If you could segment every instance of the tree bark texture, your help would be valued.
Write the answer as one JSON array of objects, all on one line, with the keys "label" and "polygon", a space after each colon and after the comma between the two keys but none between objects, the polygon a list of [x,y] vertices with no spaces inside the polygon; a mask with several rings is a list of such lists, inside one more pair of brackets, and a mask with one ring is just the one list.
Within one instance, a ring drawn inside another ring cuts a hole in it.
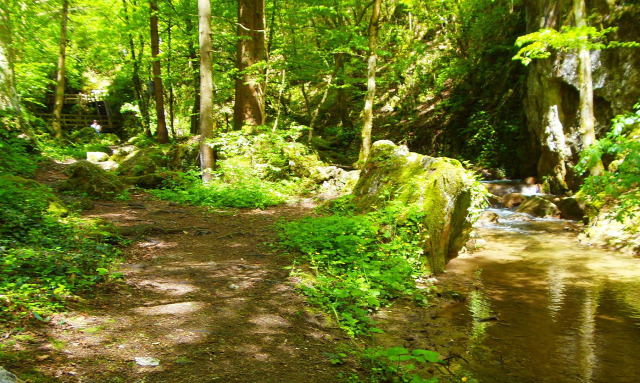
[{"label": "tree bark texture", "polygon": [[362,142],[359,157],[359,163],[362,164],[368,160],[371,146],[371,136],[373,120],[373,107],[375,96],[375,89],[376,85],[375,80],[377,57],[376,51],[377,47],[379,20],[380,16],[381,0],[375,0],[373,5],[372,14],[369,27],[369,48],[368,71],[367,94],[366,94],[364,110],[364,120],[361,134]]},{"label": "tree bark texture", "polygon": [[11,109],[20,113],[21,110],[16,89],[15,58],[15,49],[13,45],[13,30],[11,24],[11,12],[8,8],[0,9],[0,110]]},{"label": "tree bark texture", "polygon": [[[149,127],[150,123],[149,112],[149,98],[148,93],[144,92],[139,73],[140,63],[136,56],[135,39],[130,29],[128,34],[130,53],[132,64],[132,79],[134,94],[138,101],[141,117],[141,121],[144,134],[150,137],[151,135]],[[126,24],[131,28],[127,4],[127,0],[122,0],[125,20]],[[144,49],[144,42],[141,40],[141,53]]]},{"label": "tree bark texture", "polygon": [[200,155],[201,169],[203,173],[203,183],[209,183],[212,178],[212,171],[215,166],[215,158],[213,149],[207,145],[207,140],[213,139],[213,85],[212,62],[211,21],[211,9],[210,0],[198,0],[199,32],[200,68]]},{"label": "tree bark texture", "polygon": [[[580,124],[579,131],[581,138],[583,150],[590,146],[596,141],[595,128],[594,103],[594,98],[591,56],[589,51],[586,46],[581,46],[578,50],[578,54],[579,102],[579,108]],[[586,19],[586,8],[584,0],[573,0],[573,9],[576,27],[583,27],[587,26]],[[589,169],[590,175],[601,175],[604,170],[601,162],[598,162]]]},{"label": "tree bark texture", "polygon": [[263,124],[265,120],[265,88],[264,69],[251,70],[252,66],[266,60],[265,29],[265,5],[264,0],[238,0],[238,21],[237,34],[238,38],[236,58],[236,66],[239,72],[236,78],[235,89],[234,122],[234,129],[239,129],[246,125],[255,126]]},{"label": "tree bark texture", "polygon": [[55,93],[52,126],[55,136],[55,138],[59,139],[63,137],[63,133],[61,123],[61,116],[64,103],[65,81],[65,66],[66,56],[67,34],[68,9],[69,5],[68,0],[63,0],[61,18],[61,33],[59,47],[59,52],[56,79],[56,88]]},{"label": "tree bark texture", "polygon": [[149,2],[151,15],[150,18],[151,42],[153,65],[153,72],[154,92],[156,104],[157,126],[157,139],[160,144],[168,143],[168,134],[165,117],[164,108],[163,88],[161,74],[161,64],[158,57],[159,53],[158,13],[158,9],[154,0]]}]

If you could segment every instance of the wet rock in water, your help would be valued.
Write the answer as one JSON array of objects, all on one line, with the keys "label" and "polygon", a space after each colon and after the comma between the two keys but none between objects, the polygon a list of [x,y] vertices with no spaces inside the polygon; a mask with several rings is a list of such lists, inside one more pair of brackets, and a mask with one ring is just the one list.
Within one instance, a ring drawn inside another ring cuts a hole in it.
[{"label": "wet rock in water", "polygon": [[24,381],[20,379],[14,374],[8,371],[2,367],[0,365],[0,383],[24,383]]},{"label": "wet rock in water", "polygon": [[517,213],[510,215],[508,218],[508,220],[513,221],[529,221],[533,220],[533,217],[531,215],[524,213]]},{"label": "wet rock in water", "polygon": [[528,198],[520,193],[509,193],[505,195],[504,195],[502,199],[502,204],[507,208],[511,208],[521,204]]},{"label": "wet rock in water", "polygon": [[359,180],[354,190],[354,204],[362,210],[371,210],[391,199],[426,213],[422,222],[430,235],[424,239],[426,257],[431,272],[438,273],[443,271],[446,263],[457,255],[468,239],[473,225],[468,216],[472,201],[472,191],[476,181],[471,174],[456,160],[445,158],[435,158],[410,152],[406,146],[396,146],[390,141],[378,141],[373,144],[369,160],[365,163]]},{"label": "wet rock in water", "polygon": [[583,219],[585,215],[584,204],[580,203],[575,197],[567,197],[559,200],[556,204],[560,211],[560,217],[564,219],[573,220],[577,220],[579,221]]},{"label": "wet rock in water", "polygon": [[501,197],[491,194],[488,197],[487,195],[487,199],[491,207],[500,208],[504,207],[503,203],[503,199]]},{"label": "wet rock in water", "polygon": [[488,210],[486,210],[481,213],[477,221],[477,222],[482,223],[493,223],[498,222],[499,218],[499,216],[496,212]]},{"label": "wet rock in water", "polygon": [[440,295],[442,298],[458,302],[463,302],[467,299],[465,295],[461,293],[455,291],[449,290],[445,291],[443,291]]},{"label": "wet rock in water", "polygon": [[534,196],[529,198],[518,207],[517,212],[524,213],[531,215],[531,216],[543,218],[550,217],[559,217],[560,212],[557,206],[553,203],[547,199],[538,196]]},{"label": "wet rock in water", "polygon": [[116,175],[107,172],[96,165],[87,161],[80,161],[69,166],[66,172],[70,178],[57,184],[57,188],[61,191],[71,191],[83,193],[92,198],[108,199],[112,199],[125,190],[125,185],[120,181]]}]

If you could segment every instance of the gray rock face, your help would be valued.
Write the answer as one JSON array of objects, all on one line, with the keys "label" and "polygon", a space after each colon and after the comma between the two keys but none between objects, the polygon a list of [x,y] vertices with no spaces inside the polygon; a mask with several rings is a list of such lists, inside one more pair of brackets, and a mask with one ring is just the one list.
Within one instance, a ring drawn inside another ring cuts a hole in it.
[{"label": "gray rock face", "polygon": [[[545,60],[535,60],[531,63],[527,81],[527,90],[525,106],[529,130],[533,137],[533,152],[538,154],[537,168],[539,176],[547,176],[554,193],[577,188],[581,182],[573,170],[582,149],[578,130],[579,118],[579,95],[577,70],[578,60],[576,55],[571,53],[558,53]],[[640,97],[640,49],[630,48],[617,48],[591,52],[597,137],[602,137],[608,129],[612,117],[630,110]],[[640,4],[623,4],[607,0],[595,0],[587,3],[590,14],[600,14],[598,27],[618,26],[618,31],[610,36],[613,41],[640,41],[638,22],[640,15]],[[544,28],[554,28],[559,30],[562,26],[573,25],[572,0],[537,0],[526,2],[527,22],[527,33]]]}]

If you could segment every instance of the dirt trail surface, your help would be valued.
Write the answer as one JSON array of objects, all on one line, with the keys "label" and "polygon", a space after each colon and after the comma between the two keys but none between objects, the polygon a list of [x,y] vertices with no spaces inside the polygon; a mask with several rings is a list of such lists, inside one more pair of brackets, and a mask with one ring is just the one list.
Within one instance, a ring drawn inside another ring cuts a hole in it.
[{"label": "dirt trail surface", "polygon": [[[130,202],[96,202],[93,210],[87,211],[85,215],[111,221],[127,236],[135,240],[125,251],[126,261],[122,266],[125,282],[86,300],[69,313],[52,318],[52,325],[44,327],[29,347],[34,359],[32,366],[51,377],[51,381],[86,382],[335,382],[339,372],[354,366],[333,367],[323,353],[332,351],[337,341],[345,340],[344,334],[326,324],[323,315],[313,313],[295,291],[286,268],[291,260],[272,252],[264,242],[273,242],[276,230],[271,226],[279,219],[291,220],[311,212],[303,206],[284,206],[262,210],[245,210],[209,212],[201,208],[174,205],[142,194],[133,196]],[[20,366],[5,366],[20,375]],[[140,366],[146,362],[158,366]]]}]

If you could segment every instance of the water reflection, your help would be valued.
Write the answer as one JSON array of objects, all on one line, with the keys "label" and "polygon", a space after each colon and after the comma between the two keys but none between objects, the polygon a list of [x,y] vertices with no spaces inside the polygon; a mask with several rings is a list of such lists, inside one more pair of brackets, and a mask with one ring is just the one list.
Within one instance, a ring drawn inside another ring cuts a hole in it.
[{"label": "water reflection", "polygon": [[[501,217],[500,224],[479,229],[480,234],[488,241],[486,247],[473,255],[461,257],[451,262],[448,267],[449,272],[470,275],[476,270],[482,269],[482,288],[470,294],[467,304],[468,314],[458,324],[468,329],[472,374],[481,382],[636,382],[640,375],[640,259],[620,254],[581,246],[575,239],[575,234],[567,231],[567,222],[550,220],[510,221],[508,215]],[[499,318],[499,322],[477,322],[494,315]]]}]

